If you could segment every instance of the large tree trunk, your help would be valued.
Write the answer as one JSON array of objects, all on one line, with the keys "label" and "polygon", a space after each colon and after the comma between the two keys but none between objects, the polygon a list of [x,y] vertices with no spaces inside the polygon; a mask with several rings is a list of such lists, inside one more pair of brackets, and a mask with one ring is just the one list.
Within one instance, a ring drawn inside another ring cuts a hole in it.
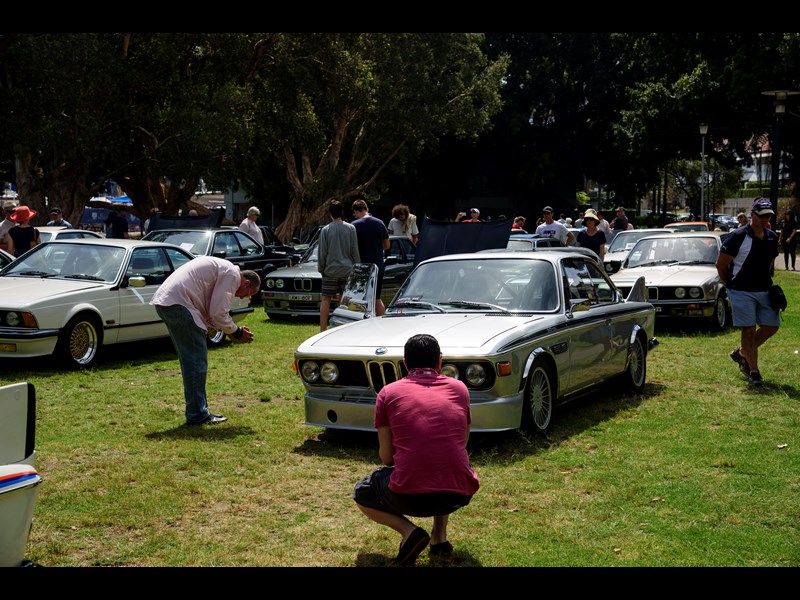
[{"label": "large tree trunk", "polygon": [[199,179],[185,180],[183,186],[175,184],[166,185],[159,179],[131,177],[125,180],[122,187],[133,203],[133,214],[143,220],[148,218],[153,207],[165,215],[177,215],[179,211],[187,208],[189,201],[195,194]]}]

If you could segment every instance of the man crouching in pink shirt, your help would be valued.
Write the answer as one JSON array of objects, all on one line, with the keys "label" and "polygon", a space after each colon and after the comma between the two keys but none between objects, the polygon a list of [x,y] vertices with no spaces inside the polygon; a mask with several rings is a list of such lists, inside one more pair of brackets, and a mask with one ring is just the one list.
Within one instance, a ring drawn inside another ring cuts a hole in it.
[{"label": "man crouching in pink shirt", "polygon": [[191,425],[214,424],[226,421],[227,417],[209,412],[206,393],[206,383],[208,367],[208,349],[206,340],[209,329],[223,331],[235,342],[250,343],[254,336],[247,327],[238,327],[229,313],[235,297],[248,299],[259,291],[261,283],[259,275],[253,271],[243,270],[229,261],[214,257],[200,256],[181,266],[160,285],[150,302],[167,327],[179,358],[184,388],[186,424]]},{"label": "man crouching in pink shirt", "polygon": [[[380,459],[385,465],[360,481],[355,486],[354,499],[361,511],[374,522],[390,527],[403,536],[395,563],[402,566],[411,566],[429,543],[431,557],[452,558],[453,550],[446,533],[449,514],[468,504],[479,487],[478,477],[471,467],[466,447],[471,422],[469,393],[464,382],[440,374],[442,354],[437,340],[432,335],[421,334],[410,337],[404,346],[404,361],[408,370],[407,376],[382,388],[377,397],[374,423],[378,433]],[[434,517],[431,535],[404,516]]]}]

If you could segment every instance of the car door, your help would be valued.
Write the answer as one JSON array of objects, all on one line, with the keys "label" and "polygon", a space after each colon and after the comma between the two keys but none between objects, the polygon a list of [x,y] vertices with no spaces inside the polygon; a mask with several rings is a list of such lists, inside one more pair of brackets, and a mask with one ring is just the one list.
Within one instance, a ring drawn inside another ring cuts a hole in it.
[{"label": "car door", "polygon": [[390,246],[388,250],[388,254],[385,260],[385,265],[382,290],[381,296],[385,305],[389,304],[407,278],[414,265],[415,248],[412,242],[406,238],[396,238],[390,240]]},{"label": "car door", "polygon": [[[173,264],[182,264],[191,258],[176,249],[169,249],[174,260],[169,259],[165,248],[155,248],[135,248],[128,260],[120,289],[120,311],[117,341],[122,342],[154,338],[168,335],[166,327],[159,317],[150,301],[160,285],[174,270]],[[135,287],[128,284],[131,277],[142,277],[146,284],[142,287]]]},{"label": "car door", "polygon": [[357,263],[352,269],[345,289],[342,293],[341,300],[331,315],[330,322],[332,327],[368,318],[373,318],[375,314],[378,268],[374,263]]},{"label": "car door", "polygon": [[595,263],[584,257],[571,256],[561,261],[567,299],[572,306],[569,329],[569,375],[562,383],[562,391],[566,392],[578,390],[608,378],[622,370],[619,362],[626,357],[620,350],[627,351],[627,345],[620,349],[622,337],[621,327],[613,311],[607,309],[618,302],[617,291]]}]

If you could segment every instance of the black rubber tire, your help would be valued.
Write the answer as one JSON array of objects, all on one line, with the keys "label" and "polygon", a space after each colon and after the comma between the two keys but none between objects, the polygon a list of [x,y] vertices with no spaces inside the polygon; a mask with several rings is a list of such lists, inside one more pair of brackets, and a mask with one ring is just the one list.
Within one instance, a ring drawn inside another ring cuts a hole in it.
[{"label": "black rubber tire", "polygon": [[552,425],[556,400],[556,391],[551,367],[541,360],[536,360],[533,365],[526,384],[523,408],[523,428],[532,433],[547,434]]},{"label": "black rubber tire", "polygon": [[96,360],[102,344],[102,330],[96,317],[88,314],[74,316],[63,329],[56,347],[56,355],[66,366],[73,369],[80,368],[86,368],[92,366]]}]

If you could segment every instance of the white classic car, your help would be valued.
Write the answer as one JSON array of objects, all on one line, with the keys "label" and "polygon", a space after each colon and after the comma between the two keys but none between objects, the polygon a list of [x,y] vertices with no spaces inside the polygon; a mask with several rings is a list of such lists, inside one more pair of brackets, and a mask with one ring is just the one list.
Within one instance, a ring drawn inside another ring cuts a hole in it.
[{"label": "white classic car", "polygon": [[343,323],[350,311],[354,320],[308,338],[295,351],[294,367],[305,385],[305,424],[335,429],[373,430],[374,402],[381,387],[406,375],[403,359],[404,344],[410,336],[424,332],[436,336],[443,353],[442,373],[463,380],[470,392],[473,431],[493,432],[523,427],[543,433],[551,427],[554,408],[560,403],[584,394],[614,377],[621,380],[624,387],[640,393],[645,385],[647,354],[656,341],[654,335],[655,310],[645,299],[644,277],[624,299],[595,257],[565,249],[530,252],[497,251],[481,253],[445,255],[424,261],[416,267],[381,317],[374,317],[374,267],[368,280],[354,276],[332,321]]},{"label": "white classic car", "polygon": [[731,323],[730,305],[725,287],[716,270],[716,262],[725,232],[713,231],[677,231],[672,234],[641,238],[630,251],[620,270],[610,277],[623,293],[630,289],[639,278],[644,276],[648,294],[647,298],[654,305],[658,319],[687,320],[694,325],[700,320],[713,330],[725,330]]},{"label": "white classic car", "polygon": [[[102,346],[168,336],[167,329],[149,302],[158,287],[173,271],[194,258],[189,252],[170,244],[137,240],[99,238],[47,242],[40,244],[0,271],[0,358],[45,356],[53,354],[71,367],[87,367],[94,363]],[[230,312],[238,323],[254,310],[247,299],[237,299]],[[212,346],[221,342],[225,335],[216,331],[208,341]]]},{"label": "white classic car", "polygon": [[662,228],[648,228],[646,229],[636,229],[619,232],[610,243],[606,245],[603,261],[606,272],[610,274],[617,273],[620,269],[622,264],[630,251],[641,238],[653,235],[673,234],[674,230]]}]

